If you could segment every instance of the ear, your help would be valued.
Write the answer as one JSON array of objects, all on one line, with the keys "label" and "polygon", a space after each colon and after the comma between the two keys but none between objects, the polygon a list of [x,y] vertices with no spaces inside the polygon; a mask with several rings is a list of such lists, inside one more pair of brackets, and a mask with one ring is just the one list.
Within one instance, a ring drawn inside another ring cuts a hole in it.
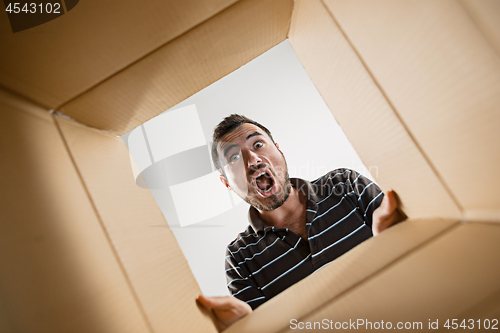
[{"label": "ear", "polygon": [[227,187],[225,188],[231,189],[229,184],[225,176],[224,175],[220,175],[220,179],[222,183]]},{"label": "ear", "polygon": [[275,144],[277,148],[280,152],[283,156],[283,152],[280,150],[279,145],[280,144],[276,143]]}]

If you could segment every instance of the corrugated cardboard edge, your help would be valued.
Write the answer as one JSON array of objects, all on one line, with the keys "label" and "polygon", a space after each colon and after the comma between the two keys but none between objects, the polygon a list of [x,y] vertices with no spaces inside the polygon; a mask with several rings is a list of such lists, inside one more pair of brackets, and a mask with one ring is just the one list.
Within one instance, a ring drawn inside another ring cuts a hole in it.
[{"label": "corrugated cardboard edge", "polygon": [[468,210],[464,213],[466,222],[471,223],[479,222],[488,223],[495,223],[499,224],[500,222],[500,210],[488,210],[490,211],[482,210]]},{"label": "corrugated cardboard edge", "polygon": [[462,219],[462,211],[460,207],[440,181],[435,169],[413,138],[373,76],[340,29],[328,9],[320,0],[298,1],[295,4],[290,35],[291,44],[311,79],[362,160],[369,169],[375,165],[380,172],[372,175],[384,190],[394,188],[406,205],[402,207],[410,218],[443,218]]},{"label": "corrugated cardboard edge", "polygon": [[2,331],[87,331],[108,331],[113,330],[142,332],[150,331],[118,264],[111,245],[92,207],[51,116],[46,110],[23,99],[0,90],[1,115],[4,120],[2,134],[8,133],[2,140],[4,147],[1,151],[4,182],[2,202],[7,205],[1,209],[4,218],[2,232],[4,239],[1,243],[6,247],[3,252],[2,293],[0,308],[0,326]]},{"label": "corrugated cardboard edge", "polygon": [[154,333],[154,331],[135,290],[131,282],[128,274],[114,245],[104,224],[101,216],[93,200],[88,188],[69,147],[66,139],[61,129],[57,114],[52,114],[52,118],[67,152],[73,166],[77,174],[86,193],[103,231],[104,231],[107,240],[112,250],[118,264],[122,272],[134,298],[137,303],[143,317],[150,331]]},{"label": "corrugated cardboard edge", "polygon": [[59,111],[88,126],[105,130],[121,135],[127,132],[173,106],[240,67],[279,43],[285,40],[290,21],[293,5],[293,0],[241,0],[210,19],[179,37],[93,88],[84,94],[59,108]]},{"label": "corrugated cardboard edge", "polygon": [[458,0],[462,5],[482,33],[496,51],[500,57],[500,3],[495,0],[485,0],[481,1],[471,0]]},{"label": "corrugated cardboard edge", "polygon": [[155,49],[174,39],[233,4],[239,0],[205,0],[125,1],[114,2],[110,1],[89,0],[79,2],[75,9],[57,19],[12,35],[7,15],[0,16],[0,25],[3,30],[0,40],[4,62],[0,64],[0,80],[4,86],[46,106],[46,109],[57,109],[62,104],[87,90],[151,52]]},{"label": "corrugated cardboard edge", "polygon": [[230,327],[227,332],[280,332],[289,328],[291,319],[299,320],[317,312],[326,305],[332,303],[350,293],[415,252],[436,241],[462,225],[456,221],[450,220],[434,220],[428,219],[403,222],[385,231],[376,237],[370,239],[357,246],[322,269],[300,281],[282,293],[262,305],[251,315]]},{"label": "corrugated cardboard edge", "polygon": [[324,0],[320,0],[328,11],[331,17],[347,42],[358,58],[360,62],[390,107],[398,121],[404,129],[415,146],[418,152],[423,158],[435,175],[437,180],[443,187],[459,210],[463,213],[463,207],[457,199],[454,194],[446,183],[436,167],[424,150],[406,123],[403,119],[387,94],[366,62],[336,18],[330,7],[326,4]]},{"label": "corrugated cardboard edge", "polygon": [[[486,188],[481,181],[471,181],[477,175],[491,175],[495,173],[500,162],[500,114],[497,109],[500,104],[500,59],[476,23],[489,23],[481,20],[474,22],[458,0],[425,3],[420,1],[395,2],[388,0],[370,1],[365,3],[340,0],[323,0],[330,13],[380,89],[391,104],[392,108],[444,188],[463,212],[469,210],[489,212],[500,207],[500,199],[491,190],[500,187],[500,179],[491,177]],[[474,1],[478,8],[492,2]],[[500,14],[500,5],[496,9]]]},{"label": "corrugated cardboard edge", "polygon": [[[115,249],[129,281],[151,325],[154,332],[170,331],[175,332],[182,332],[187,330],[201,332],[212,332],[216,330],[211,313],[197,305],[195,299],[201,292],[179,247],[177,242],[149,190],[140,188],[135,183],[130,166],[128,149],[120,138],[108,133],[59,117],[55,117],[73,160],[86,187],[93,203]],[[151,228],[150,224],[166,226],[164,228]]]},{"label": "corrugated cardboard edge", "polygon": [[191,26],[165,41],[164,43],[156,47],[152,50],[134,60],[125,66],[119,69],[110,75],[104,78],[98,82],[87,88],[84,91],[57,105],[56,109],[62,109],[63,106],[69,103],[83,95],[89,91],[103,83],[112,77],[132,66],[137,63],[146,58],[172,41],[178,38],[180,38],[191,30],[195,28],[216,16],[221,12],[234,5],[238,0],[233,0],[230,4],[203,20]]},{"label": "corrugated cardboard edge", "polygon": [[[497,241],[500,235],[500,226],[488,224],[464,224],[457,228],[454,228],[431,243],[411,253],[402,260],[386,269],[346,295],[327,304],[317,311],[299,319],[305,322],[316,322],[326,318],[334,322],[355,321],[359,318],[373,322],[378,321],[391,322],[394,330],[397,322],[422,322],[420,330],[429,331],[429,322],[439,320],[439,331],[449,331],[444,326],[447,319],[451,325],[453,319],[460,318],[459,325],[463,319],[489,319],[498,319],[500,301],[491,299],[500,291],[500,267],[496,264],[500,259],[500,243]],[[279,332],[293,332],[292,327],[288,327]],[[463,317],[473,313],[476,317]],[[478,331],[477,321],[474,330]]]}]

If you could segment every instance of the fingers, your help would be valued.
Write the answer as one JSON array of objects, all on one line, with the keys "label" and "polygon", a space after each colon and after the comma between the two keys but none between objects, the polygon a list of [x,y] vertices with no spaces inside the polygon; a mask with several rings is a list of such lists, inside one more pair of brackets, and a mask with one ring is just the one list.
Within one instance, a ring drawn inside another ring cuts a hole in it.
[{"label": "fingers", "polygon": [[230,310],[238,310],[242,309],[251,308],[248,304],[234,297],[230,296],[217,296],[207,297],[203,295],[199,295],[197,301],[203,306],[207,308],[221,311]]},{"label": "fingers", "polygon": [[375,210],[373,214],[373,218],[372,231],[374,236],[378,235],[381,232],[391,226],[403,220],[401,213],[400,215],[399,203],[396,192],[392,190],[390,190],[386,192],[385,191],[383,200],[380,206]]},{"label": "fingers", "polygon": [[[386,214],[390,214],[395,211],[398,206],[398,202],[396,198],[395,193],[393,190],[390,190],[385,193],[385,194],[382,205],[384,206],[386,213]],[[385,200],[385,205],[384,203]]]},{"label": "fingers", "polygon": [[203,306],[209,309],[213,308],[212,307],[212,303],[210,299],[202,295],[199,295],[197,299],[197,302]]},{"label": "fingers", "polygon": [[379,213],[380,218],[384,224],[389,226],[397,222],[399,216],[398,211],[399,202],[398,202],[395,191],[389,189],[385,194],[383,201],[381,205],[381,210]]},{"label": "fingers", "polygon": [[391,219],[391,225],[398,223],[407,219],[406,214],[402,210],[401,204],[399,198],[397,194],[394,190],[390,190],[386,192],[384,199],[387,198],[385,210],[384,214],[386,219]]},{"label": "fingers", "polygon": [[386,228],[396,223],[398,218],[398,216],[397,212],[393,211],[393,212],[386,216],[384,220],[382,221],[382,225]]},{"label": "fingers", "polygon": [[203,295],[200,295],[197,299],[200,304],[205,307],[209,309],[230,310],[233,306],[233,301],[232,303],[233,297],[229,296],[225,296],[207,297]]},{"label": "fingers", "polygon": [[225,329],[232,324],[238,320],[251,313],[252,309],[248,304],[236,298],[229,296],[224,296],[208,297],[201,295],[197,298],[197,302],[203,306],[211,310],[214,315],[218,329],[221,331]]}]

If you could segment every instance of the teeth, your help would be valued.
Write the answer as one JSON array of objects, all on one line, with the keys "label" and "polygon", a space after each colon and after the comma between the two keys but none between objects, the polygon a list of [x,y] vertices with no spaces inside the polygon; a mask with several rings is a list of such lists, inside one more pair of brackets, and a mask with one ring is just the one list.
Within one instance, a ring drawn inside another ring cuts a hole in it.
[{"label": "teeth", "polygon": [[[270,192],[274,187],[274,183],[268,190],[260,190],[261,192],[266,193]],[[267,172],[262,172],[256,176],[255,179],[259,178],[259,177],[267,174]],[[269,178],[269,175],[266,176]]]},{"label": "teeth", "polygon": [[262,192],[267,193],[273,189],[274,185],[274,184],[267,190]]}]

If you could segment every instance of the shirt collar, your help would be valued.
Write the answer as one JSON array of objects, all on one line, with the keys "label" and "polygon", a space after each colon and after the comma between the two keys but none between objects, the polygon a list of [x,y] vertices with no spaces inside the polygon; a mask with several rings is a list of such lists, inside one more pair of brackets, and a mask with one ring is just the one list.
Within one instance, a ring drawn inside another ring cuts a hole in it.
[{"label": "shirt collar", "polygon": [[[293,187],[303,192],[307,199],[306,206],[307,210],[317,211],[318,203],[321,199],[318,195],[318,193],[322,193],[318,188],[320,185],[310,183],[309,181],[298,178],[291,178],[290,180]],[[266,231],[272,228],[260,219],[258,212],[253,206],[250,206],[248,213],[248,217],[249,223],[256,234],[259,231]]]}]

